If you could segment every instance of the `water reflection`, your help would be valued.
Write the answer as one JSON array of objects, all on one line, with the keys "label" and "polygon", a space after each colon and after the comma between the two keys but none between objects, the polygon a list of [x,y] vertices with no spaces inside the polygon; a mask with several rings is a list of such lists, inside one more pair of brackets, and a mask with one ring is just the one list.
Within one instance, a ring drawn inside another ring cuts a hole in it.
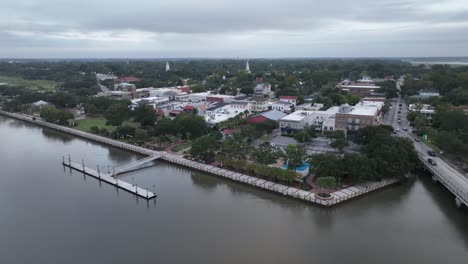
[{"label": "water reflection", "polygon": [[197,172],[191,172],[190,175],[191,179],[193,184],[203,188],[207,190],[213,190],[222,182],[218,179],[216,179],[212,177],[206,177],[206,175],[205,173]]},{"label": "water reflection", "polygon": [[115,148],[109,147],[105,145],[97,144],[104,148],[109,149],[108,154],[107,153],[109,160],[113,161],[116,166],[120,166],[133,161],[137,159],[141,159],[145,156],[138,154],[132,155],[128,155],[128,152]]},{"label": "water reflection", "polygon": [[52,141],[55,141],[63,143],[68,143],[74,140],[75,138],[69,135],[56,131],[49,129],[43,128],[42,131],[42,135],[46,136],[44,137]]},{"label": "water reflection", "polygon": [[465,207],[461,208],[457,208],[455,204],[455,196],[446,189],[441,183],[432,181],[431,175],[427,172],[419,176],[419,181],[423,186],[427,190],[432,193],[431,200],[453,225],[457,230],[464,241],[466,247],[468,248],[468,230],[466,227],[466,219],[468,219],[468,208]]}]

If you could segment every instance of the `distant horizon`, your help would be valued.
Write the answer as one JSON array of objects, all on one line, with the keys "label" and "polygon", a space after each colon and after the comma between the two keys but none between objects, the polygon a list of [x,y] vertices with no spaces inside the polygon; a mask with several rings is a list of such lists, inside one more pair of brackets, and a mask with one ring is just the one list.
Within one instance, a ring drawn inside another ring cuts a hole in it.
[{"label": "distant horizon", "polygon": [[316,57],[318,56],[310,57],[227,57],[179,57],[0,57],[0,61],[17,60],[165,60],[234,60],[298,60],[331,59],[468,59],[468,55],[463,56],[330,56]]}]

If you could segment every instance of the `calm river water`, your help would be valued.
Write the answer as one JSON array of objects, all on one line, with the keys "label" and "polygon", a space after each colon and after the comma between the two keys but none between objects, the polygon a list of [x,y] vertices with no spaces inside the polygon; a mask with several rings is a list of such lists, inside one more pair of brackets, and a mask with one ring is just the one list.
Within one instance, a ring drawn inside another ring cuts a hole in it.
[{"label": "calm river water", "polygon": [[336,208],[325,209],[208,175],[162,162],[153,167],[121,177],[152,189],[154,185],[158,194],[157,201],[148,202],[89,177],[63,168],[60,163],[63,155],[71,154],[72,160],[78,161],[83,159],[88,167],[123,164],[139,158],[135,154],[87,141],[15,120],[0,117],[0,263],[10,264],[19,263],[264,263],[468,263],[468,210],[457,209],[452,196],[438,184],[433,183],[429,177],[421,176],[414,181],[386,189],[349,202]]}]

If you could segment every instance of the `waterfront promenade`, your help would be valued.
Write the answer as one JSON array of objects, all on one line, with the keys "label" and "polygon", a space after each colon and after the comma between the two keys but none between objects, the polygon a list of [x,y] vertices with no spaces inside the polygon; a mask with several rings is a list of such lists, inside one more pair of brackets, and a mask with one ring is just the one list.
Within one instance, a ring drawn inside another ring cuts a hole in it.
[{"label": "waterfront promenade", "polygon": [[217,167],[189,160],[182,157],[164,152],[156,151],[141,147],[131,144],[108,138],[66,127],[39,120],[33,120],[31,117],[23,115],[0,110],[0,114],[6,116],[17,119],[73,135],[137,153],[149,156],[157,156],[161,159],[172,163],[209,173],[237,182],[244,183],[254,187],[278,193],[282,195],[322,206],[333,206],[368,193],[399,182],[397,179],[391,179],[378,182],[371,182],[350,187],[340,190],[331,193],[330,199],[324,199],[317,196],[314,193],[296,188],[254,177]]}]

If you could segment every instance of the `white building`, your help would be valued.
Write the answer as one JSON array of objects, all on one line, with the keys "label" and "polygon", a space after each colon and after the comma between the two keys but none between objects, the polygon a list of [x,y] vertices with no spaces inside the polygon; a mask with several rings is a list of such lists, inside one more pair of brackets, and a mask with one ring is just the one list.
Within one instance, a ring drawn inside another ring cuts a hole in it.
[{"label": "white building", "polygon": [[255,94],[264,95],[269,95],[271,92],[271,84],[264,82],[260,82],[262,83],[258,83],[254,88],[254,92]]},{"label": "white building", "polygon": [[229,103],[233,100],[231,99],[235,96],[218,94],[213,94],[210,92],[203,92],[201,93],[197,93],[189,94],[189,101],[194,102],[210,101],[215,102],[222,102]]},{"label": "white building", "polygon": [[315,103],[313,104],[309,103],[305,103],[300,105],[299,105],[295,107],[296,111],[300,110],[313,111],[317,111],[324,107],[324,104],[320,103]]},{"label": "white building", "polygon": [[290,134],[295,131],[304,129],[310,117],[314,112],[315,111],[296,111],[284,117],[279,120],[279,126],[282,134]]},{"label": "white building", "polygon": [[281,102],[286,102],[292,104],[294,106],[296,106],[297,102],[297,96],[280,96],[279,98]]},{"label": "white building", "polygon": [[268,99],[266,98],[262,95],[255,95],[251,97],[252,111],[257,112],[263,112],[268,110]]},{"label": "white building", "polygon": [[277,110],[283,112],[289,113],[293,110],[292,109],[293,104],[287,102],[281,101],[276,101],[278,102],[274,102],[271,104],[271,108],[274,110]]},{"label": "white building", "polygon": [[435,97],[439,97],[440,95],[440,93],[436,90],[428,89],[424,89],[419,91],[419,96],[423,98]]},{"label": "white building", "polygon": [[[314,126],[315,127],[317,131],[321,131],[325,128],[323,128],[323,123],[332,117],[334,120],[334,118],[336,114],[339,110],[339,106],[335,106],[323,111],[314,111],[307,120],[306,123],[306,127]],[[331,125],[327,125],[328,128]],[[334,129],[334,124],[333,127]]]},{"label": "white building", "polygon": [[231,108],[235,109],[239,109],[239,111],[247,111],[251,112],[252,110],[252,104],[249,102],[231,102],[230,104]]},{"label": "white building", "polygon": [[335,115],[333,115],[328,118],[322,123],[322,132],[329,131],[334,131],[335,129],[335,123],[336,123],[335,119]]},{"label": "white building", "polygon": [[190,94],[184,93],[180,94],[179,94],[175,96],[175,100],[178,101],[189,101],[190,96],[188,95]]},{"label": "white building", "polygon": [[206,110],[205,116],[205,120],[209,126],[213,126],[217,124],[218,123],[225,121],[238,115],[245,112],[241,110],[243,109],[234,108],[230,105],[228,104],[218,103],[217,105],[213,107]]},{"label": "white building", "polygon": [[430,125],[432,122],[433,116],[435,113],[435,109],[431,106],[427,104],[410,104],[408,110],[414,112],[418,112],[423,115],[425,116],[429,123]]},{"label": "white building", "polygon": [[149,98],[135,99],[131,100],[132,103],[130,107],[131,107],[131,110],[133,110],[139,106],[142,105],[149,105],[153,107],[154,109],[158,106],[163,104],[169,102],[169,98],[167,97],[147,97]]},{"label": "white building", "polygon": [[175,98],[175,96],[179,94],[179,90],[175,88],[149,88],[150,97],[162,97]]},{"label": "white building", "polygon": [[110,80],[114,80],[117,79],[117,76],[115,76],[112,74],[111,73],[107,74],[96,73],[96,77],[98,81]]}]

